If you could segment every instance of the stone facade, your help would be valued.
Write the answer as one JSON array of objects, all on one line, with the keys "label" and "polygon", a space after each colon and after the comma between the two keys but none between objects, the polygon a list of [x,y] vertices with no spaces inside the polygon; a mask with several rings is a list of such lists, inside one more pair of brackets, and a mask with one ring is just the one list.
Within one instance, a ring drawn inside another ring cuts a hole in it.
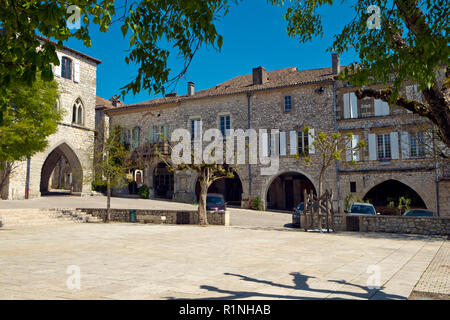
[{"label": "stone facade", "polygon": [[[412,194],[421,206],[437,212],[436,173],[433,161],[425,155],[412,157],[403,152],[404,133],[415,133],[427,123],[423,119],[398,107],[387,108],[378,101],[367,99],[362,101],[352,100],[351,94],[355,89],[337,80],[336,75],[339,70],[339,59],[333,57],[334,67],[302,71],[292,68],[266,72],[264,68],[255,68],[251,74],[235,78],[210,89],[194,92],[192,82],[189,86],[189,93],[181,96],[174,94],[134,105],[112,108],[105,111],[110,118],[110,126],[121,126],[127,133],[127,138],[133,148],[147,144],[155,144],[155,127],[158,133],[166,132],[162,129],[167,126],[167,134],[178,128],[192,130],[194,120],[201,120],[202,132],[213,128],[220,129],[223,124],[221,117],[228,117],[229,129],[280,130],[286,138],[283,144],[287,155],[281,155],[279,169],[270,175],[261,174],[266,165],[235,165],[236,171],[242,186],[241,205],[248,208],[251,199],[260,198],[264,208],[290,210],[303,200],[303,190],[318,192],[319,168],[315,165],[307,166],[300,160],[293,157],[301,143],[311,146],[311,136],[302,141],[299,135],[306,125],[315,131],[353,133],[366,142],[368,148],[362,150],[356,165],[351,165],[344,159],[327,170],[323,183],[323,189],[334,190],[335,207],[343,213],[345,198],[350,194],[363,199],[376,187],[385,182],[399,183]],[[193,172],[174,172],[173,200],[184,202],[195,202],[197,198],[197,175]],[[449,184],[440,177],[439,189],[440,216],[450,216],[449,199]],[[141,169],[144,173],[144,183],[151,187],[155,186],[155,170],[161,162],[155,157],[149,157]],[[384,147],[391,150],[385,157],[378,155],[377,135],[387,135]],[[414,92],[413,84],[406,83],[402,94],[409,95]],[[319,161],[319,154],[309,151],[314,164]]]},{"label": "stone facade", "polygon": [[[27,166],[27,161],[17,163],[17,168],[10,178],[7,189],[7,199],[17,199],[34,198],[51,191],[52,183],[51,177],[61,158],[65,158],[70,169],[64,168],[68,186],[73,194],[85,194],[90,193],[91,189],[89,178],[91,174],[92,166],[94,142],[96,94],[96,77],[97,66],[101,61],[66,47],[57,52],[60,59],[69,59],[71,64],[70,76],[63,77],[61,72],[62,62],[60,67],[54,67],[55,79],[58,84],[60,95],[57,106],[63,113],[63,117],[58,126],[58,131],[48,138],[48,146],[43,152],[33,155]],[[28,177],[29,187],[28,196],[26,190]],[[73,108],[76,104],[75,115]]]}]

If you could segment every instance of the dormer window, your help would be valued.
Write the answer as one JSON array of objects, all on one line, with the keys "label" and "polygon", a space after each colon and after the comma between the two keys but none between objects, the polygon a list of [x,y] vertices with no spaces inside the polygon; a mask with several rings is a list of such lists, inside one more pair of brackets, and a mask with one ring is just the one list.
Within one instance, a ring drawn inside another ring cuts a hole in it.
[{"label": "dormer window", "polygon": [[66,57],[62,57],[61,74],[62,77],[68,79],[72,79],[72,60]]}]

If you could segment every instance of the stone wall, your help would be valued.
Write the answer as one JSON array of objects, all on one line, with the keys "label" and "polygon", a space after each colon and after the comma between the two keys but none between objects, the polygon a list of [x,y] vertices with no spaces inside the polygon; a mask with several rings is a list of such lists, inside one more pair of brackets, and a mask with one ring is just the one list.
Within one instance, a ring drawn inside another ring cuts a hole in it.
[{"label": "stone wall", "polygon": [[450,235],[450,218],[438,218],[414,217],[392,216],[379,216],[357,215],[335,215],[334,218],[335,227],[336,231],[349,231],[370,232],[393,233],[408,234],[431,235]]},{"label": "stone wall", "polygon": [[[30,198],[40,197],[41,177],[42,172],[48,170],[53,170],[53,168],[43,168],[45,162],[48,156],[55,150],[62,145],[67,146],[66,150],[71,150],[69,155],[64,154],[65,157],[72,158],[81,168],[81,173],[73,173],[83,178],[78,183],[82,185],[81,192],[86,194],[91,192],[89,179],[92,169],[95,122],[96,84],[96,80],[97,62],[94,61],[67,49],[63,49],[58,51],[63,56],[69,57],[73,61],[79,61],[80,65],[80,80],[78,83],[73,80],[55,76],[60,95],[58,102],[58,107],[63,113],[63,117],[58,126],[58,131],[54,134],[48,137],[48,146],[44,151],[36,154],[31,158],[30,165],[30,189],[29,194]],[[27,161],[17,162],[17,168],[14,173],[10,178],[8,189],[8,199],[24,199],[27,173]],[[72,109],[74,104],[77,99],[81,99],[83,106],[83,120],[82,124],[76,124],[72,123]]]},{"label": "stone wall", "polygon": [[[198,224],[197,211],[186,211],[164,210],[136,210],[137,223],[166,224]],[[230,226],[230,217],[229,212],[208,212],[208,223],[212,225]],[[126,209],[111,209],[111,221],[116,222],[121,222],[125,223],[130,222],[130,210]],[[104,219],[106,218],[107,210],[105,209],[77,209],[97,217]]]}]

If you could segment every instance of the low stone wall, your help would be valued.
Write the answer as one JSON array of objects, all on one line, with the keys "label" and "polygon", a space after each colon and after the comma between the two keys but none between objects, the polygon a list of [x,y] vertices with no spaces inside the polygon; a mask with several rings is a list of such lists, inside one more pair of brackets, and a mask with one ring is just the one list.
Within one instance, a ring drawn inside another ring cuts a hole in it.
[{"label": "low stone wall", "polygon": [[431,218],[421,217],[385,216],[353,215],[334,215],[335,230],[340,231],[348,231],[371,232],[394,233],[429,235],[450,235],[450,218],[439,218],[435,217]]},{"label": "low stone wall", "polygon": [[[168,224],[198,224],[198,218],[197,211],[187,211],[165,210],[135,210],[136,212],[137,223]],[[212,225],[230,226],[230,217],[229,212],[208,212],[208,223]],[[116,222],[130,222],[130,209],[111,209],[111,221]],[[107,209],[98,209],[82,208],[80,209],[76,209],[100,218],[105,219],[107,213]]]}]

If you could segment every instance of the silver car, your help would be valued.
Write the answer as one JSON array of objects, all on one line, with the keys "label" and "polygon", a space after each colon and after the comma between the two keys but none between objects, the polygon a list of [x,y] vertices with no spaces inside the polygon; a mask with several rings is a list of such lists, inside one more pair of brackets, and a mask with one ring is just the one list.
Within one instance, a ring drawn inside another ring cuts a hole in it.
[{"label": "silver car", "polygon": [[356,214],[375,215],[380,215],[380,213],[377,213],[374,206],[372,204],[364,203],[353,203],[349,210],[348,211],[344,211],[348,214]]}]

